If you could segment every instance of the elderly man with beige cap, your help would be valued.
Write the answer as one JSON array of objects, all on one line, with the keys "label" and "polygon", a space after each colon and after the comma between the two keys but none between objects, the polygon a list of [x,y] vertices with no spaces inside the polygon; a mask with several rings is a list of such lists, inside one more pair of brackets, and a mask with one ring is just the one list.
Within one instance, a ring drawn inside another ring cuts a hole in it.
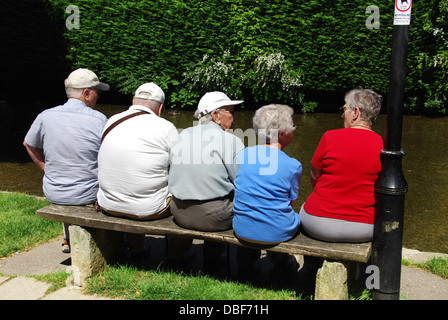
[{"label": "elderly man with beige cap", "polygon": [[[145,83],[136,90],[132,105],[129,109],[110,118],[106,125],[103,135],[103,140],[100,148],[98,160],[99,170],[99,180],[98,203],[104,213],[109,215],[137,220],[150,220],[162,218],[170,215],[169,206],[171,197],[168,191],[168,180],[169,158],[171,147],[178,137],[178,131],[172,123],[160,117],[165,99],[164,93],[160,87],[153,83]],[[141,258],[144,251],[144,236],[128,234],[127,238],[131,253]]]},{"label": "elderly man with beige cap", "polygon": [[[96,104],[100,91],[109,90],[109,85],[99,81],[95,73],[87,69],[77,69],[71,73],[65,81],[65,88],[68,100],[64,105],[45,110],[36,117],[24,140],[24,145],[34,163],[44,171],[43,182],[43,191],[48,200],[55,204],[68,205],[83,205],[95,203],[98,188],[97,173],[97,158],[102,131],[106,123],[107,119],[103,114],[93,109]],[[64,230],[66,241],[62,244],[65,246],[64,251],[68,252],[68,233],[66,224]]]}]

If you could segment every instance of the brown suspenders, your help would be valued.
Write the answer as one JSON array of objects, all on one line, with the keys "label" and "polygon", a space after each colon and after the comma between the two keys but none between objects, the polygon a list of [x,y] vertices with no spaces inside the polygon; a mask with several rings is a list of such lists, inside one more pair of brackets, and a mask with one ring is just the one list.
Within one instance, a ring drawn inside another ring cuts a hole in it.
[{"label": "brown suspenders", "polygon": [[149,113],[144,111],[140,111],[126,116],[118,120],[109,126],[104,132],[101,139],[101,143],[102,143],[108,133],[114,128],[118,125],[126,120],[127,120],[136,116],[147,114],[151,114]]}]

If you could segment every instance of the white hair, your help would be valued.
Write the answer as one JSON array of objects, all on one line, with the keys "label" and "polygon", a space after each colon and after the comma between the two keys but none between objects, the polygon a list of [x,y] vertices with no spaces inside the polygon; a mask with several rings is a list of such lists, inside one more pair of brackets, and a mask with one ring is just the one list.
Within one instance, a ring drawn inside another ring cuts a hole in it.
[{"label": "white hair", "polygon": [[378,115],[380,111],[382,103],[382,96],[378,94],[372,90],[368,89],[354,89],[345,94],[345,101],[350,109],[351,111],[356,107],[360,108],[361,114],[361,118],[366,121],[372,126],[373,126],[376,121]]},{"label": "white hair", "polygon": [[[195,116],[198,120],[198,124],[204,124],[208,123],[213,120],[211,113],[206,114],[202,116],[201,115],[199,109],[197,109],[194,114],[194,118]],[[221,109],[216,109],[212,111],[217,111],[221,113],[224,111]]]},{"label": "white hair", "polygon": [[65,89],[67,97],[68,98],[72,98],[79,99],[81,96],[84,89],[82,88],[68,88],[66,87]]},{"label": "white hair", "polygon": [[295,128],[292,117],[294,113],[294,109],[286,105],[276,104],[272,104],[261,107],[257,110],[253,118],[253,127],[255,131],[260,138],[264,138],[268,142],[272,142],[276,141],[279,133],[283,132],[286,134],[292,133]]},{"label": "white hair", "polygon": [[139,105],[145,106],[152,110],[155,113],[162,103],[152,100],[146,99],[134,98],[134,104]]}]

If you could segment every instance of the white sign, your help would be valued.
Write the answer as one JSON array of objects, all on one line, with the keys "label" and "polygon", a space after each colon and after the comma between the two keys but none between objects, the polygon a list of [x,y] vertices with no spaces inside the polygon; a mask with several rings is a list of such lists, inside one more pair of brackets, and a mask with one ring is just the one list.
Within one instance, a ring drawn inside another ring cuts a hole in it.
[{"label": "white sign", "polygon": [[412,0],[395,0],[394,22],[394,25],[410,25],[411,15]]}]

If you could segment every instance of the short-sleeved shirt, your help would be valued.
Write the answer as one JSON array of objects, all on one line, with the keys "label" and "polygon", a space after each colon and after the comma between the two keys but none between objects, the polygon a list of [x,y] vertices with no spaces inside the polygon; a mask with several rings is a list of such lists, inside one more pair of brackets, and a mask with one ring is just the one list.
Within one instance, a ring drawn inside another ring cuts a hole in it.
[{"label": "short-sleeved shirt", "polygon": [[183,130],[179,136],[179,139],[172,148],[170,165],[169,182],[169,190],[177,199],[184,200],[209,200],[228,196],[234,189],[234,182],[238,169],[238,165],[237,160],[238,152],[245,148],[242,140],[231,133],[225,131],[215,122],[212,121],[206,124],[202,124]]},{"label": "short-sleeved shirt", "polygon": [[297,160],[290,157],[282,151],[274,148],[259,145],[244,149],[239,155],[239,169],[235,183],[234,211],[233,228],[236,235],[241,238],[254,241],[276,243],[288,240],[297,232],[300,224],[300,217],[292,207],[291,202],[297,199],[299,192],[299,186],[302,174],[302,164]]},{"label": "short-sleeved shirt", "polygon": [[142,111],[148,112],[146,114],[134,117],[121,123],[110,131],[103,141],[98,155],[99,181],[98,201],[101,207],[106,210],[118,212],[136,216],[136,218],[149,216],[162,210],[166,207],[169,194],[168,185],[169,156],[172,144],[178,139],[178,131],[172,123],[158,116],[145,106],[133,105],[127,110],[110,118],[106,125],[105,130],[116,121],[130,114]]},{"label": "short-sleeved shirt", "polygon": [[380,155],[383,148],[383,140],[381,136],[369,130],[350,128],[331,130],[326,132],[321,139],[310,164],[322,172],[313,191],[306,201],[304,208],[307,213],[312,215],[342,220],[372,224],[374,223],[375,201],[374,186],[382,169]]},{"label": "short-sleeved shirt", "polygon": [[64,105],[48,109],[39,114],[30,128],[25,138],[25,142],[31,147],[43,149],[45,160],[45,171],[43,179],[43,190],[45,195],[50,202],[63,205],[83,205],[95,202],[98,189],[97,172],[98,174],[97,157],[102,131],[106,123],[107,119],[103,114],[90,108],[83,101],[76,99],[69,99]]}]

